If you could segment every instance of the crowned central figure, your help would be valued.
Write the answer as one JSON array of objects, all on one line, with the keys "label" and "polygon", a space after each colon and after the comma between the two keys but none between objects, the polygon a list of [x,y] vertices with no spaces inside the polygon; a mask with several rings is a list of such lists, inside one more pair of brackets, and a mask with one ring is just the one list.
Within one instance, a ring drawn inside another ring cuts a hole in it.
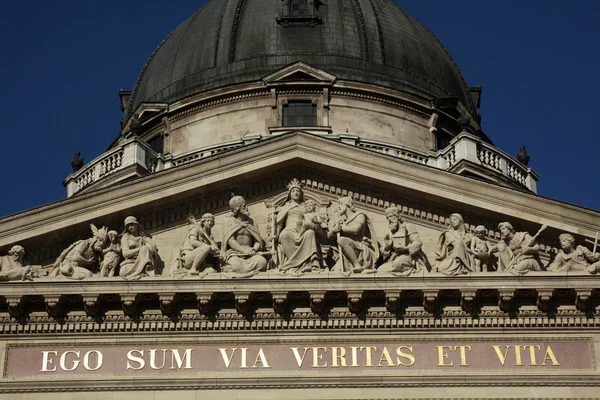
[{"label": "crowned central figure", "polygon": [[276,226],[275,236],[278,244],[277,248],[280,262],[279,271],[284,273],[299,274],[310,272],[320,272],[323,266],[319,238],[322,233],[321,221],[314,211],[314,201],[307,206],[301,184],[298,180],[294,178],[288,186],[288,194],[285,204],[277,209]]}]

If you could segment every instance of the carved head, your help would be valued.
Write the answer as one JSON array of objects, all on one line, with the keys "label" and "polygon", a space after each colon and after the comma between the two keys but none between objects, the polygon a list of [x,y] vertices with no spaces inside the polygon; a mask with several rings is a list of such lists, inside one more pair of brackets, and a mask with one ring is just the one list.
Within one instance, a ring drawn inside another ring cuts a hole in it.
[{"label": "carved head", "polygon": [[109,242],[113,244],[118,243],[118,232],[114,230],[110,230],[108,233],[108,238]]},{"label": "carved head", "polygon": [[303,201],[303,194],[301,182],[297,179],[294,179],[288,184],[287,189],[288,187],[288,192],[287,201],[292,200],[298,203],[304,202]]},{"label": "carved head", "polygon": [[125,227],[125,232],[129,233],[135,236],[136,236],[140,235],[141,229],[141,227],[136,218],[132,216],[130,216],[125,219],[124,223]]},{"label": "carved head", "polygon": [[353,199],[350,197],[342,197],[338,199],[339,204],[338,205],[338,210],[340,214],[340,215],[344,214],[349,210],[353,212],[357,211],[356,210]]},{"label": "carved head", "polygon": [[507,222],[503,222],[498,225],[498,228],[500,232],[502,238],[507,238],[511,237],[514,233],[515,231],[511,223]]},{"label": "carved head", "polygon": [[15,245],[11,247],[12,248],[8,251],[8,255],[11,256],[15,257],[17,260],[22,261],[24,258],[25,253],[25,249],[20,245]]},{"label": "carved head", "polygon": [[464,221],[462,215],[457,213],[452,213],[449,218],[451,227],[454,229],[457,229],[461,227],[464,223]]},{"label": "carved head", "polygon": [[475,229],[475,234],[478,238],[483,239],[486,237],[487,233],[487,229],[482,225],[478,225]]},{"label": "carved head", "polygon": [[385,210],[385,216],[388,222],[388,227],[389,225],[390,230],[394,231],[398,229],[400,225],[400,224],[404,222],[403,218],[402,218],[400,209],[397,207],[390,207]]},{"label": "carved head", "polygon": [[230,199],[229,203],[230,209],[234,217],[240,217],[243,219],[249,217],[249,211],[247,207],[245,199],[241,196],[235,196]]},{"label": "carved head", "polygon": [[310,199],[305,201],[304,205],[306,212],[310,213],[315,212],[316,208],[316,202],[313,200]]},{"label": "carved head", "polygon": [[91,228],[93,235],[92,242],[92,246],[95,251],[98,252],[102,251],[107,239],[108,231],[106,227],[103,227],[99,229],[93,224],[91,224]]},{"label": "carved head", "polygon": [[574,236],[568,233],[564,233],[560,235],[559,234],[559,239],[561,247],[563,250],[572,249],[574,246],[575,240]]},{"label": "carved head", "polygon": [[214,215],[210,213],[206,213],[201,217],[200,221],[200,225],[209,229],[213,228],[215,224],[215,219]]}]

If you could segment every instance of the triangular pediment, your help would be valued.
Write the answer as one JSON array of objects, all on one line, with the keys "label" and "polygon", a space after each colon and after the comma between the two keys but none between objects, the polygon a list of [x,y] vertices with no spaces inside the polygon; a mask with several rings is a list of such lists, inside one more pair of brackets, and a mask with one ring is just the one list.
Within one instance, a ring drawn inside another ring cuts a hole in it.
[{"label": "triangular pediment", "polygon": [[[185,233],[187,214],[201,215],[207,212],[217,215],[219,223],[228,213],[228,203],[231,193],[243,195],[247,199],[263,233],[267,230],[270,204],[281,204],[287,190],[285,186],[295,177],[301,180],[310,198],[315,200],[321,210],[333,218],[336,210],[330,206],[341,196],[353,196],[357,206],[372,217],[382,238],[387,227],[384,214],[386,207],[398,206],[406,220],[424,232],[426,249],[430,257],[434,257],[438,236],[447,228],[449,214],[460,213],[464,217],[467,228],[472,232],[477,224],[486,226],[493,241],[499,238],[498,223],[509,220],[518,229],[535,233],[543,223],[550,227],[543,233],[546,260],[550,251],[556,251],[557,235],[562,232],[572,232],[583,245],[586,238],[592,238],[600,221],[599,213],[530,194],[498,186],[448,172],[400,160],[302,132],[292,132],[199,161],[157,173],[113,187],[101,189],[0,220],[0,245],[4,248],[17,243],[22,244],[39,263],[49,263],[64,246],[88,235],[90,223],[123,232],[123,219],[130,215],[136,216],[147,231],[161,238],[161,257],[168,266]],[[217,226],[218,235],[223,234],[223,227]]]},{"label": "triangular pediment", "polygon": [[263,80],[267,86],[272,86],[283,85],[293,83],[310,84],[331,85],[335,82],[336,78],[335,76],[320,69],[300,61],[292,64],[266,76]]}]

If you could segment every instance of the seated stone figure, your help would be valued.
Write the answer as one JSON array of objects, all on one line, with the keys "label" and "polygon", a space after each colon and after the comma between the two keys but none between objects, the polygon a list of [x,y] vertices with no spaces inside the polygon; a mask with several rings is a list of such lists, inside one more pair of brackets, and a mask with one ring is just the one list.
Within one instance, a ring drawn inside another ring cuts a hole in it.
[{"label": "seated stone figure", "polygon": [[547,268],[548,271],[562,271],[566,272],[571,271],[587,271],[595,274],[600,266],[600,254],[598,253],[594,254],[584,246],[575,246],[575,240],[574,236],[568,233],[562,233],[559,237],[561,248],[552,263]]},{"label": "seated stone figure", "polygon": [[215,218],[213,214],[207,213],[201,217],[199,222],[195,220],[193,216],[189,216],[188,220],[191,224],[184,240],[180,246],[180,254],[174,267],[170,273],[173,276],[198,275],[204,275],[217,272],[211,264],[205,263],[212,257],[220,257],[220,250],[212,235],[211,231],[215,224]]},{"label": "seated stone figure", "polygon": [[322,258],[319,240],[319,234],[322,230],[320,217],[316,214],[314,201],[304,201],[304,194],[299,181],[295,179],[288,186],[288,194],[285,204],[277,209],[276,225],[277,237],[277,248],[279,261],[278,272],[285,274],[293,274],[298,275],[308,272],[319,272],[322,267]]},{"label": "seated stone figure", "polygon": [[501,240],[497,243],[498,259],[498,271],[510,272],[517,275],[523,275],[531,271],[538,271],[542,270],[542,265],[538,255],[539,251],[539,246],[528,232],[516,232],[512,225],[508,222],[501,222],[498,227],[501,235]]},{"label": "seated stone figure", "polygon": [[267,270],[267,261],[264,256],[267,252],[264,251],[265,243],[261,236],[257,226],[254,225],[250,217],[248,208],[244,198],[240,196],[234,196],[229,203],[232,214],[229,220],[231,227],[225,235],[222,246],[222,252],[225,264],[222,269],[222,272],[232,274],[236,277],[248,277],[254,275],[259,272]]},{"label": "seated stone figure", "polygon": [[385,210],[386,217],[390,231],[385,236],[380,250],[383,257],[384,264],[378,268],[378,272],[388,272],[396,275],[407,276],[414,272],[426,272],[430,270],[431,266],[426,256],[422,250],[422,242],[416,229],[413,225],[404,221],[401,215],[399,207],[390,207]]},{"label": "seated stone figure", "polygon": [[120,266],[119,276],[127,280],[137,280],[144,276],[154,276],[156,266],[158,259],[158,249],[150,237],[145,232],[135,217],[129,216],[124,220],[125,230],[122,235],[121,244],[123,256],[125,259]]},{"label": "seated stone figure", "polygon": [[357,211],[354,205],[354,201],[349,197],[343,197],[338,200],[338,211],[340,218],[328,234],[330,240],[336,240],[341,252],[335,265],[333,266],[332,271],[347,273],[371,273],[376,272],[375,265],[379,257],[379,247],[374,228],[368,216],[364,213]]},{"label": "seated stone figure", "polygon": [[23,247],[19,245],[15,245],[8,251],[8,255],[0,257],[0,282],[7,281],[19,281],[32,280],[38,276],[31,266],[24,265],[24,261],[25,251]]},{"label": "seated stone figure", "polygon": [[114,277],[116,273],[117,268],[121,260],[122,254],[121,246],[119,236],[117,232],[113,230],[108,232],[108,241],[105,247],[102,252],[103,255],[100,270],[99,277]]},{"label": "seated stone figure", "polygon": [[433,271],[452,276],[467,274],[475,271],[474,262],[469,248],[471,243],[472,238],[471,234],[467,232],[462,215],[454,213],[449,216],[450,226],[440,236],[437,243],[436,258],[439,262],[433,269]]},{"label": "seated stone figure", "polygon": [[62,252],[55,262],[49,276],[53,278],[64,278],[76,280],[80,280],[92,277],[94,272],[98,270],[100,259],[107,236],[107,231],[105,227],[98,229],[92,223],[91,228],[93,233],[93,237],[88,239],[75,242]]}]

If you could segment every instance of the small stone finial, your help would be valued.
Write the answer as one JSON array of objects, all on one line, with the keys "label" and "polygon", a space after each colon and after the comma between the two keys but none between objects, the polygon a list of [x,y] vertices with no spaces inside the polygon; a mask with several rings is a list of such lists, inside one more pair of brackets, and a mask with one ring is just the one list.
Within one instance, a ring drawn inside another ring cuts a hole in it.
[{"label": "small stone finial", "polygon": [[80,152],[78,151],[76,151],[73,160],[71,161],[71,165],[74,172],[76,172],[81,169],[84,164],[84,159],[80,157]]},{"label": "small stone finial", "polygon": [[524,145],[520,146],[520,151],[517,156],[518,161],[525,166],[528,166],[530,159],[530,155],[527,153],[526,148]]},{"label": "small stone finial", "polygon": [[134,114],[132,118],[132,120],[130,124],[130,130],[133,135],[136,136],[140,135],[142,133],[143,129],[140,119],[138,114]]}]

